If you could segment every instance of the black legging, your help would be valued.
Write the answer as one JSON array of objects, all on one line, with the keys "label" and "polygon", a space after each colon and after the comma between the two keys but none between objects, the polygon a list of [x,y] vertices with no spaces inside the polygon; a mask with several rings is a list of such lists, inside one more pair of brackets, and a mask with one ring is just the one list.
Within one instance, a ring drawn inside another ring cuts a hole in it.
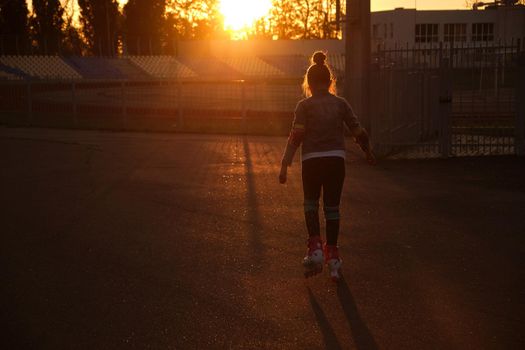
[{"label": "black legging", "polygon": [[309,236],[313,236],[320,235],[320,229],[318,209],[319,209],[319,200],[322,188],[323,194],[323,207],[325,215],[326,225],[326,241],[328,245],[337,245],[340,217],[339,210],[339,206],[345,175],[345,162],[343,158],[339,157],[322,157],[308,159],[302,162],[302,172],[305,220]]}]

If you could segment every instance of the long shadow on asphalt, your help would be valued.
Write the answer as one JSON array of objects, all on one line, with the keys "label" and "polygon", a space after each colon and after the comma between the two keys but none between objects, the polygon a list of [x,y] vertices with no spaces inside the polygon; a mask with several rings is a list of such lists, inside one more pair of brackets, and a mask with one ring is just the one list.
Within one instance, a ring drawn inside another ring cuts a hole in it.
[{"label": "long shadow on asphalt", "polygon": [[333,350],[341,349],[341,345],[338,341],[334,331],[322,309],[317,301],[310,288],[307,287],[308,290],[309,300],[314,313],[318,324],[321,331],[326,350],[327,349],[335,349]]},{"label": "long shadow on asphalt", "polygon": [[358,310],[353,296],[344,277],[337,283],[337,294],[344,313],[348,321],[352,334],[355,345],[358,350],[372,350],[379,349],[374,339],[367,326],[361,317]]},{"label": "long shadow on asphalt", "polygon": [[257,193],[256,192],[253,165],[251,157],[250,148],[246,134],[243,138],[243,147],[245,158],[246,193],[246,200],[248,217],[249,221],[248,224],[249,240],[251,251],[254,254],[253,261],[262,261],[262,256],[264,252],[264,247],[260,237],[260,233],[262,230],[262,225],[258,209]]}]

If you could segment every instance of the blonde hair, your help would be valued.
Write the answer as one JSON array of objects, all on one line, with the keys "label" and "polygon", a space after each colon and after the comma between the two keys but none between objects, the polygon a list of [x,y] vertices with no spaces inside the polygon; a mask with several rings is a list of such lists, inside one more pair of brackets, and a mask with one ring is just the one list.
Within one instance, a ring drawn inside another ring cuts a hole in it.
[{"label": "blonde hair", "polygon": [[327,57],[325,53],[321,51],[315,51],[310,59],[311,63],[304,77],[302,88],[304,93],[307,97],[311,96],[313,90],[324,89],[335,95],[337,93],[336,88],[336,79],[330,68],[325,62]]}]

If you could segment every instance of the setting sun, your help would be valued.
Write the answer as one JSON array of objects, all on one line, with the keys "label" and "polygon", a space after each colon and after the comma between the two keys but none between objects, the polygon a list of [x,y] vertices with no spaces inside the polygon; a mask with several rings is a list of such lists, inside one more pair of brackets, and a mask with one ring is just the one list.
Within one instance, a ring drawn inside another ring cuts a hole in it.
[{"label": "setting sun", "polygon": [[241,38],[246,36],[246,32],[252,27],[255,21],[265,16],[269,11],[272,5],[272,0],[220,0],[220,11],[224,18],[224,28],[234,33],[237,38]]}]

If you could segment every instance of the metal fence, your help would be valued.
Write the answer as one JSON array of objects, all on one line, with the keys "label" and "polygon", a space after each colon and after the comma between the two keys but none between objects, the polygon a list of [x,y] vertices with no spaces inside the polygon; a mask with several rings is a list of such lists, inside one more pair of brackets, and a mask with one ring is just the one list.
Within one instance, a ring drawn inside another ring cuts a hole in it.
[{"label": "metal fence", "polygon": [[260,134],[283,134],[288,133],[296,102],[301,98],[300,82],[295,80],[247,81],[193,81],[147,80],[145,81],[82,81],[68,82],[30,81],[11,82],[5,81],[0,84],[0,117],[3,122],[12,125],[25,125],[82,128],[140,130],[249,133]]},{"label": "metal fence", "polygon": [[523,117],[521,102],[516,97],[523,88],[523,66],[522,61],[523,52],[521,43],[517,42],[510,45],[491,44],[440,44],[436,46],[424,46],[397,48],[377,51],[372,71],[372,128],[377,147],[385,153],[427,157],[438,156],[493,155],[521,153],[521,144],[523,137],[521,125]]},{"label": "metal fence", "polygon": [[[379,154],[403,157],[441,157],[471,155],[525,154],[525,70],[523,45],[442,45],[409,48],[379,49],[375,55],[371,75],[371,96],[370,121],[372,137]],[[240,133],[283,135],[289,131],[295,105],[302,96],[299,79],[273,79],[269,80],[218,80],[196,81],[167,80],[121,81],[0,81],[0,122],[12,125],[27,125],[74,128],[195,132]]]}]

